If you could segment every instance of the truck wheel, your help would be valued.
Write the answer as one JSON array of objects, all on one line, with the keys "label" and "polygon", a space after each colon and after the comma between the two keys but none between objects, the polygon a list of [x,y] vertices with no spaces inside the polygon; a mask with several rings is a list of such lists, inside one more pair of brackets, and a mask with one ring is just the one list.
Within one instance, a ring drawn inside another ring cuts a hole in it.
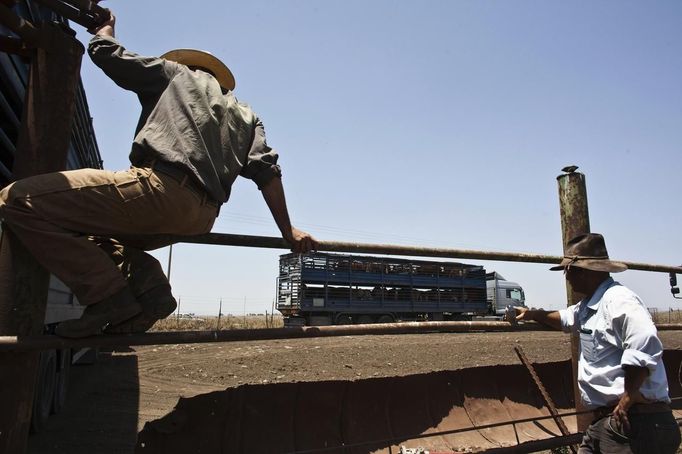
[{"label": "truck wheel", "polygon": [[383,324],[388,323],[394,323],[395,321],[394,317],[390,315],[386,314],[382,315],[381,315],[378,320],[377,323]]},{"label": "truck wheel", "polygon": [[38,433],[46,427],[47,423],[52,407],[56,381],[56,353],[53,349],[41,352],[36,380],[30,428],[31,433]]},{"label": "truck wheel", "polygon": [[357,323],[360,324],[370,324],[374,323],[374,319],[372,316],[368,315],[361,315],[358,319]]},{"label": "truck wheel", "polygon": [[343,314],[336,317],[335,325],[348,325],[352,324],[352,321],[349,315]]},{"label": "truck wheel", "polygon": [[57,414],[61,412],[65,404],[66,400],[69,382],[70,371],[72,355],[70,349],[65,349],[58,352],[58,360],[59,367],[57,372],[55,389],[52,407],[52,413]]}]

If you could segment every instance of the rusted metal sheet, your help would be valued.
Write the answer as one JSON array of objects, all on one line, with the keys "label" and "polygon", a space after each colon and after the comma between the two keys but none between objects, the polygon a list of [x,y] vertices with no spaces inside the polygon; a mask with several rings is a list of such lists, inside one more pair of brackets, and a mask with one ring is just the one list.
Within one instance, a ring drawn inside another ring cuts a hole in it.
[{"label": "rusted metal sheet", "polygon": [[[359,380],[246,385],[180,400],[173,411],[160,419],[147,423],[138,436],[136,452],[145,454],[198,452],[263,453],[324,453],[347,454],[399,452],[399,446],[422,447],[433,452],[529,452],[574,444],[580,440],[574,417],[567,419],[568,436],[563,436],[535,390],[535,386],[522,365],[481,367],[408,376]],[[536,370],[549,395],[562,415],[573,414],[572,387],[569,361],[535,364]],[[665,351],[664,358],[672,397],[682,396],[680,381],[681,351]],[[679,418],[682,399],[673,404]]]}]

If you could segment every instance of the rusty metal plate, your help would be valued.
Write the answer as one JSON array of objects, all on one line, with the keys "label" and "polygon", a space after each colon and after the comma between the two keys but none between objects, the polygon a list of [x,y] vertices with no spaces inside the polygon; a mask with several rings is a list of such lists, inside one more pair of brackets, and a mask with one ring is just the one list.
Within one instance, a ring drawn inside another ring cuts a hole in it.
[{"label": "rusty metal plate", "polygon": [[[291,453],[320,452],[337,454],[398,453],[401,445],[426,448],[433,453],[469,452],[508,447],[550,439],[562,435],[552,418],[481,429],[483,425],[515,420],[549,416],[536,387],[523,364],[480,367],[407,376],[347,381],[335,381],[247,385],[180,400],[174,411],[158,420],[147,423],[138,436],[136,452],[146,454],[199,452],[222,453]],[[561,414],[574,409],[570,361],[535,364],[536,371]],[[670,350],[663,354],[672,397],[682,397],[681,365],[682,351]],[[576,417],[567,417],[563,420],[572,434],[576,431]],[[673,403],[678,417],[682,416],[682,399]],[[447,433],[460,429],[465,432]]]}]

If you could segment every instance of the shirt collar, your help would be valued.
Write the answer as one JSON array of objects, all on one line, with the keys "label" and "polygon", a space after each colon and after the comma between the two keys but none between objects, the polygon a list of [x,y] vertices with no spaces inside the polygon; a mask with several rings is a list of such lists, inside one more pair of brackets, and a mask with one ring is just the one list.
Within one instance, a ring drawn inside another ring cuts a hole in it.
[{"label": "shirt collar", "polygon": [[605,292],[611,287],[616,284],[612,277],[609,277],[603,281],[589,298],[585,300],[583,300],[585,305],[592,310],[597,310],[600,303]]}]

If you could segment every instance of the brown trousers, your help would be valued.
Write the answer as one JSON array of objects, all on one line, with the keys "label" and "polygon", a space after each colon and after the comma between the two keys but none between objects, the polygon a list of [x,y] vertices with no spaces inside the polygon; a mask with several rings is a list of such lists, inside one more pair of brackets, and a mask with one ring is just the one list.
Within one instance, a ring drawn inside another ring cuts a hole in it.
[{"label": "brown trousers", "polygon": [[128,285],[136,296],[168,282],[158,261],[144,252],[171,244],[170,235],[193,235],[209,232],[219,210],[193,189],[167,175],[149,168],[133,168],[117,172],[93,169],[85,169],[40,175],[17,181],[0,191],[0,217],[42,265],[69,286],[83,305],[93,304],[115,293]]}]

